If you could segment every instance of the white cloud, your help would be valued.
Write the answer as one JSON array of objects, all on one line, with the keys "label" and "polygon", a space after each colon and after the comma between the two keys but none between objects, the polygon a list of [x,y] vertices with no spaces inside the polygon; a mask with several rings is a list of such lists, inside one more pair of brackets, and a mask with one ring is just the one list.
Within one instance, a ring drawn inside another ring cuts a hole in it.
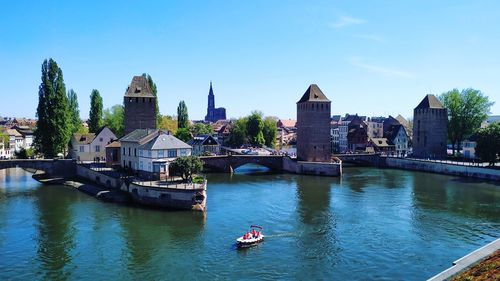
[{"label": "white cloud", "polygon": [[383,76],[394,78],[394,77],[399,78],[414,79],[415,75],[409,72],[399,70],[385,67],[381,66],[364,63],[361,59],[357,58],[352,58],[351,60],[350,58],[350,63],[354,66],[358,67]]},{"label": "white cloud", "polygon": [[356,18],[348,16],[341,16],[336,22],[330,23],[330,26],[334,28],[342,28],[351,25],[357,25],[366,23],[366,20],[358,18]]},{"label": "white cloud", "polygon": [[379,43],[384,43],[386,42],[385,39],[380,36],[373,34],[359,34],[355,35],[352,35],[352,37],[362,39],[364,39],[372,41]]}]

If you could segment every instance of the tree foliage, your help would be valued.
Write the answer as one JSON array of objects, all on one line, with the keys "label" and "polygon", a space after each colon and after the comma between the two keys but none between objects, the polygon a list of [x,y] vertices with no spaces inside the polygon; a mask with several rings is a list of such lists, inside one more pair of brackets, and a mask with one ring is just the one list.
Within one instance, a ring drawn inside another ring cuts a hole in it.
[{"label": "tree foliage", "polygon": [[214,133],[213,127],[209,124],[199,123],[197,123],[192,126],[191,126],[190,130],[193,136],[204,135],[213,135]]},{"label": "tree foliage", "polygon": [[5,132],[0,129],[0,142],[4,144],[4,148],[8,148],[9,144],[9,137]]},{"label": "tree foliage", "polygon": [[487,127],[480,129],[476,135],[476,139],[477,145],[475,149],[476,156],[477,156],[482,160],[488,162],[493,166],[500,156],[500,122],[494,122]]},{"label": "tree foliage", "polygon": [[19,159],[30,159],[34,158],[35,154],[34,150],[32,148],[24,149],[26,148],[21,148],[20,150],[15,152],[15,157]]},{"label": "tree foliage", "polygon": [[248,139],[253,146],[255,146],[259,147],[263,145],[264,145],[265,141],[262,130],[263,130],[264,126],[264,124],[262,116],[263,116],[262,112],[255,111],[254,110],[248,118],[247,125],[247,135]]},{"label": "tree foliage", "polygon": [[152,78],[149,74],[143,73],[143,75],[142,76],[146,78],[148,82],[149,86],[152,91],[152,93],[155,97],[156,118],[156,127],[159,129],[162,121],[162,116],[160,113],[158,102],[157,89],[157,87]]},{"label": "tree foliage", "polygon": [[448,110],[448,116],[449,120],[448,125],[448,138],[451,144],[452,144],[453,154],[455,154],[455,150],[458,150],[462,141],[472,135],[479,128],[481,123],[486,119],[490,108],[493,104],[481,91],[471,88],[460,90],[455,89],[442,94],[440,98],[443,104]]},{"label": "tree foliage", "polygon": [[186,156],[182,157],[177,157],[169,166],[170,175],[182,176],[183,180],[188,180],[192,181],[192,176],[199,173],[203,170],[203,163],[198,157],[194,156]]},{"label": "tree foliage", "polygon": [[91,104],[89,116],[89,132],[94,133],[98,131],[103,125],[103,103],[102,98],[100,95],[99,91],[95,89],[93,89],[91,93],[90,100],[91,98]]},{"label": "tree foliage", "polygon": [[77,132],[81,129],[82,125],[82,122],[80,118],[80,114],[78,100],[76,92],[72,89],[69,89],[67,96],[68,94],[69,119],[71,127],[70,134],[71,135]]},{"label": "tree foliage", "polygon": [[110,108],[108,108],[104,110],[103,117],[103,121],[104,125],[109,127],[112,132],[119,138],[119,137],[123,136],[124,128],[124,107],[121,105],[115,105]]},{"label": "tree foliage", "polygon": [[241,118],[235,121],[234,125],[232,126],[231,131],[229,138],[229,145],[233,146],[234,147],[239,147],[244,144],[247,143],[247,124],[248,118],[244,117],[246,118]]},{"label": "tree foliage", "polygon": [[171,131],[170,132],[175,135],[178,129],[178,125],[177,120],[175,120],[172,116],[166,115],[164,116],[162,116],[161,122],[159,126],[159,129]]},{"label": "tree foliage", "polygon": [[192,137],[192,136],[188,128],[179,128],[175,134],[175,138],[176,137],[181,140],[185,142],[189,141]]},{"label": "tree foliage", "polygon": [[277,122],[276,118],[268,117],[264,119],[264,123],[263,130],[262,130],[265,141],[265,145],[269,147],[274,148],[275,146],[277,134]]},{"label": "tree foliage", "polygon": [[177,109],[178,121],[178,127],[179,129],[184,128],[188,128],[189,126],[189,121],[188,110],[186,105],[184,101],[180,101]]},{"label": "tree foliage", "polygon": [[39,99],[37,109],[37,126],[34,133],[34,142],[36,149],[46,157],[51,158],[55,156],[59,153],[64,152],[69,142],[72,128],[69,118],[69,112],[68,99],[64,82],[62,71],[54,60],[50,59],[44,61],[42,65],[42,81],[39,87],[38,97]]}]

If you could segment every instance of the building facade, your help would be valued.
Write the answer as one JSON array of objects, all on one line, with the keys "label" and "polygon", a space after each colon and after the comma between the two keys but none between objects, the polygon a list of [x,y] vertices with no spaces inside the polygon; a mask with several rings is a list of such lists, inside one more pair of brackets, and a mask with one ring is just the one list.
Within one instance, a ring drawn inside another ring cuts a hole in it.
[{"label": "building facade", "polygon": [[102,162],[106,161],[106,146],[115,140],[116,140],[116,136],[109,128],[105,126],[95,133],[83,134],[74,133],[71,139],[71,148],[69,152],[71,158],[80,161],[85,161]]},{"label": "building facade", "polygon": [[200,135],[192,138],[187,144],[191,146],[192,148],[192,154],[196,156],[209,155],[219,155],[220,153],[220,145],[217,140],[217,139],[212,136],[208,135]]},{"label": "building facade", "polygon": [[130,85],[127,89],[124,98],[124,124],[125,122],[124,134],[127,134],[137,129],[156,129],[156,120],[157,116],[156,107],[156,98],[153,93],[146,78],[142,76],[134,76]]},{"label": "building facade", "polygon": [[316,84],[311,84],[302,97],[297,103],[297,158],[299,161],[320,162],[331,162],[331,138],[330,134],[331,124],[331,101],[327,98]]},{"label": "building facade", "polygon": [[434,95],[427,95],[414,110],[413,137],[413,157],[421,158],[438,159],[446,158],[447,154],[447,127],[448,121],[447,110]]},{"label": "building facade", "polygon": [[226,109],[222,107],[218,108],[215,108],[215,96],[213,92],[212,83],[211,81],[210,83],[210,87],[208,97],[207,115],[205,117],[205,121],[208,122],[216,122],[219,120],[225,120],[226,118]]}]

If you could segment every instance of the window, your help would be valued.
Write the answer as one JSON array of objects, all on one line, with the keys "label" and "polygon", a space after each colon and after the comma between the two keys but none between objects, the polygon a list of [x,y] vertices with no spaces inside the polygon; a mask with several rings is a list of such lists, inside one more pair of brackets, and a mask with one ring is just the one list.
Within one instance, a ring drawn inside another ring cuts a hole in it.
[{"label": "window", "polygon": [[143,161],[140,161],[139,164],[139,169],[142,170],[143,170]]},{"label": "window", "polygon": [[151,163],[149,161],[148,166],[147,172],[148,171],[152,172],[150,171],[152,171],[151,167]]},{"label": "window", "polygon": [[134,148],[134,155],[136,158],[137,154],[137,148]]},{"label": "window", "polygon": [[98,141],[103,142],[103,138],[102,137],[98,139],[100,140]]},{"label": "window", "polygon": [[100,152],[100,147],[101,146],[97,145],[95,147],[95,152]]},{"label": "window", "polygon": [[84,146],[79,146],[79,152],[84,152]]},{"label": "window", "polygon": [[173,158],[177,157],[177,151],[172,149],[168,150],[168,156],[169,158]]},{"label": "window", "polygon": [[143,156],[143,150],[139,150],[139,156]]},{"label": "window", "polygon": [[187,149],[181,149],[180,152],[180,156],[187,156]]},{"label": "window", "polygon": [[126,154],[125,149],[125,147],[122,148],[123,154],[124,156]]},{"label": "window", "polygon": [[148,157],[151,157],[151,153],[152,154],[150,149],[149,151],[148,149]]},{"label": "window", "polygon": [[129,146],[128,151],[128,155],[131,156],[131,148]]},{"label": "window", "polygon": [[164,157],[164,150],[158,150],[157,155],[158,153],[158,158],[160,158]]}]

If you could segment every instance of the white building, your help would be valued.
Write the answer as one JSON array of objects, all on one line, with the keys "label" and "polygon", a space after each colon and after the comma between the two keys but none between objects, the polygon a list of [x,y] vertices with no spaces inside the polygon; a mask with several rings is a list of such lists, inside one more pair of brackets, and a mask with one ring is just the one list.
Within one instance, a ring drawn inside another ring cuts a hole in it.
[{"label": "white building", "polygon": [[372,117],[367,119],[367,134],[369,138],[383,138],[384,135],[383,130],[383,123],[385,119],[384,117]]},{"label": "white building", "polygon": [[6,159],[10,159],[12,154],[11,153],[10,149],[7,149],[4,144],[2,140],[0,140],[0,160]]},{"label": "white building", "polygon": [[72,159],[76,159],[78,161],[86,161],[105,162],[106,158],[105,150],[105,146],[110,143],[114,140],[116,140],[116,136],[107,126],[103,127],[96,133],[82,134],[75,133],[71,139],[70,155]]},{"label": "white building", "polygon": [[180,156],[190,156],[192,153],[192,147],[173,136],[167,131],[163,131],[152,129],[136,129],[120,139],[122,152],[121,156],[122,162],[122,167],[130,169],[137,172],[140,176],[149,179],[156,178],[165,179],[168,175],[168,164]]},{"label": "white building", "polygon": [[192,154],[192,147],[184,142],[169,134],[164,132],[159,132],[158,135],[143,145],[139,146],[139,167],[138,169],[141,174],[147,178],[153,178],[165,179],[169,174],[169,163],[173,161],[178,157],[189,156]]}]

